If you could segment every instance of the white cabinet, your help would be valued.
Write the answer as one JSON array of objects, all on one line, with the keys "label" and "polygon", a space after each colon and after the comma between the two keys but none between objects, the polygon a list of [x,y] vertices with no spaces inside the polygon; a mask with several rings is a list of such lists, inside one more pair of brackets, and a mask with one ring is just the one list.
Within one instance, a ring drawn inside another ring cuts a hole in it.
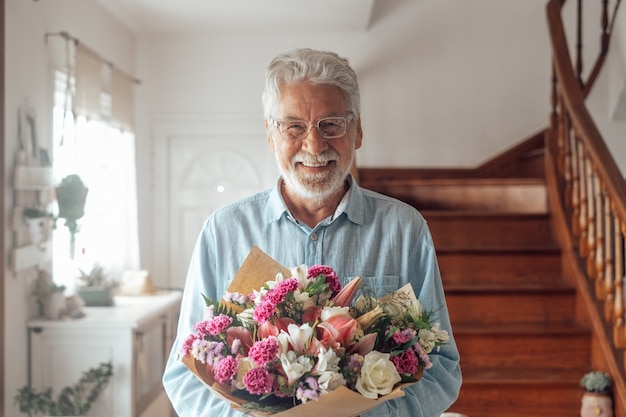
[{"label": "white cabinet", "polygon": [[[180,291],[148,296],[115,297],[115,305],[111,307],[86,307],[84,318],[73,320],[34,320],[29,323],[29,375],[32,386],[37,389],[52,387],[56,396],[66,386],[74,384],[86,370],[102,362],[113,361],[113,378],[90,411],[89,416],[139,417],[162,392],[161,379],[176,328],[181,299]],[[170,409],[161,409],[164,417],[170,415]]]}]

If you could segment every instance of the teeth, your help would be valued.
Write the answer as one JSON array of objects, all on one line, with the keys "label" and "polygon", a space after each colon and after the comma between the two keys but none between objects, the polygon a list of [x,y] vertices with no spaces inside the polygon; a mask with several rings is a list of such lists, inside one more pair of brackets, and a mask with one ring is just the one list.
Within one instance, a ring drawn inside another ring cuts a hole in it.
[{"label": "teeth", "polygon": [[303,162],[301,163],[307,167],[322,167],[327,165],[328,164],[327,160],[326,162],[310,163],[312,162]]}]

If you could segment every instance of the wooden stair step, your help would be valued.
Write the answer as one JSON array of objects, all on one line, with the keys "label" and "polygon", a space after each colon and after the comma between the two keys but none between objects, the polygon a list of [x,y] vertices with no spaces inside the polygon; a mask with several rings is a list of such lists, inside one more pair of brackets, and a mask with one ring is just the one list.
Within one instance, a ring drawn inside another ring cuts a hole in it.
[{"label": "wooden stair step", "polygon": [[439,249],[488,248],[496,249],[501,248],[517,249],[534,248],[551,248],[555,247],[549,216],[545,214],[513,214],[505,213],[491,214],[462,212],[457,215],[443,212],[428,212],[423,214],[426,219],[434,241],[435,247]]},{"label": "wooden stair step", "polygon": [[568,369],[573,369],[590,360],[590,331],[572,321],[571,323],[515,324],[486,324],[480,323],[468,324],[462,323],[454,326],[453,331],[461,359],[461,366],[467,365],[477,367],[511,367],[515,368],[528,367],[542,367]]},{"label": "wooden stair step", "polygon": [[543,178],[432,178],[428,179],[390,179],[366,184],[368,188],[404,201],[420,210],[479,210],[485,212],[519,212],[534,213],[547,211],[547,195],[545,182]]},{"label": "wooden stair step", "polygon": [[506,283],[496,283],[488,285],[480,284],[452,285],[445,288],[448,308],[453,326],[463,323],[502,324],[539,323],[565,323],[570,322],[575,313],[575,288],[569,285],[558,283],[549,285],[541,284],[525,284],[513,286]]},{"label": "wooden stair step", "polygon": [[465,414],[472,417],[477,417],[481,416],[534,417],[543,415],[569,417],[577,415],[579,410],[582,391],[577,382],[588,369],[584,367],[563,370],[556,368],[482,368],[468,367],[462,369],[463,375],[463,383],[459,398],[453,405],[450,410]]},{"label": "wooden stair step", "polygon": [[473,249],[453,250],[443,249],[437,249],[438,262],[445,288],[452,285],[471,283],[491,284],[505,282],[514,285],[525,283],[545,283],[562,281],[560,249],[556,248],[542,249],[509,250],[495,249]]}]

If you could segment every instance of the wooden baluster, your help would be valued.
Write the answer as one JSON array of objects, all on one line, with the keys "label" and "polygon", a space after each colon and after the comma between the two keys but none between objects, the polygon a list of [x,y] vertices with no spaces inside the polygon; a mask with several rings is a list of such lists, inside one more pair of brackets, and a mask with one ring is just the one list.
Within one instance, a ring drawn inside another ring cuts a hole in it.
[{"label": "wooden baluster", "polygon": [[574,246],[576,246],[581,233],[579,217],[580,217],[580,206],[581,202],[580,195],[580,160],[578,156],[579,148],[576,138],[572,131],[569,133],[572,153],[571,157],[572,169],[572,202],[571,225]]},{"label": "wooden baluster", "polygon": [[582,0],[578,0],[577,5],[577,32],[576,55],[576,73],[580,87],[583,89],[584,85],[582,78],[583,65],[582,56],[582,50],[583,46],[582,39],[582,32],[583,30],[582,25]]},{"label": "wooden baluster", "polygon": [[605,238],[604,249],[604,291],[607,296],[605,300],[605,321],[615,323],[618,318],[613,311],[616,310],[614,292],[615,288],[614,265],[614,258],[613,254],[615,249],[613,242],[614,233],[613,229],[614,225],[612,208],[610,198],[605,187],[603,187],[604,203],[604,234]]},{"label": "wooden baluster", "polygon": [[615,279],[615,297],[614,316],[616,319],[614,322],[614,343],[616,347],[621,348],[626,347],[626,330],[624,326],[623,288],[624,274],[624,254],[623,250],[624,246],[624,222],[614,213],[614,257]]},{"label": "wooden baluster", "polygon": [[600,55],[606,55],[609,47],[610,34],[609,33],[609,21],[608,4],[608,0],[603,0],[603,7],[601,21],[602,30],[601,39],[601,48]]},{"label": "wooden baluster", "polygon": [[560,111],[558,116],[558,145],[559,159],[562,165],[559,168],[560,179],[561,179],[563,183],[562,194],[560,194],[563,198],[563,205],[567,214],[571,214],[572,203],[571,198],[572,177],[571,168],[571,154],[570,131],[568,121],[569,119],[563,103],[563,96],[559,95],[559,107]]},{"label": "wooden baluster", "polygon": [[579,164],[579,172],[580,180],[579,178],[580,194],[580,212],[579,219],[580,225],[579,248],[579,254],[582,259],[586,259],[589,253],[587,243],[588,227],[587,220],[588,200],[587,177],[587,166],[589,162],[587,158],[584,154],[583,144],[582,141],[578,140],[578,157],[580,161]]},{"label": "wooden baluster", "polygon": [[588,279],[595,281],[597,276],[597,271],[595,263],[595,259],[597,247],[597,234],[596,221],[597,217],[596,210],[596,206],[595,202],[597,197],[596,182],[596,176],[595,169],[592,165],[592,162],[589,158],[586,163],[586,179],[587,201],[587,250],[586,267]]},{"label": "wooden baluster", "polygon": [[600,300],[604,300],[608,294],[604,292],[604,253],[606,249],[605,244],[605,236],[604,221],[605,219],[603,209],[605,194],[598,174],[594,172],[594,187],[595,195],[594,199],[595,207],[595,231],[596,235],[595,244],[595,256],[590,261],[594,266],[594,279],[596,280],[597,286],[596,292]]}]

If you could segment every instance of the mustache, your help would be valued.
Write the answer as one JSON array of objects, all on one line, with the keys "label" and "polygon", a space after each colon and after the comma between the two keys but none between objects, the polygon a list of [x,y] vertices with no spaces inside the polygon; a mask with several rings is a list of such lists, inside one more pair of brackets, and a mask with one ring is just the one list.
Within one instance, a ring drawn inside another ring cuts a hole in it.
[{"label": "mustache", "polygon": [[296,163],[313,164],[324,164],[331,161],[335,161],[339,159],[339,156],[337,152],[331,149],[323,151],[320,155],[312,155],[306,152],[299,152],[292,157],[291,162],[295,164]]}]

